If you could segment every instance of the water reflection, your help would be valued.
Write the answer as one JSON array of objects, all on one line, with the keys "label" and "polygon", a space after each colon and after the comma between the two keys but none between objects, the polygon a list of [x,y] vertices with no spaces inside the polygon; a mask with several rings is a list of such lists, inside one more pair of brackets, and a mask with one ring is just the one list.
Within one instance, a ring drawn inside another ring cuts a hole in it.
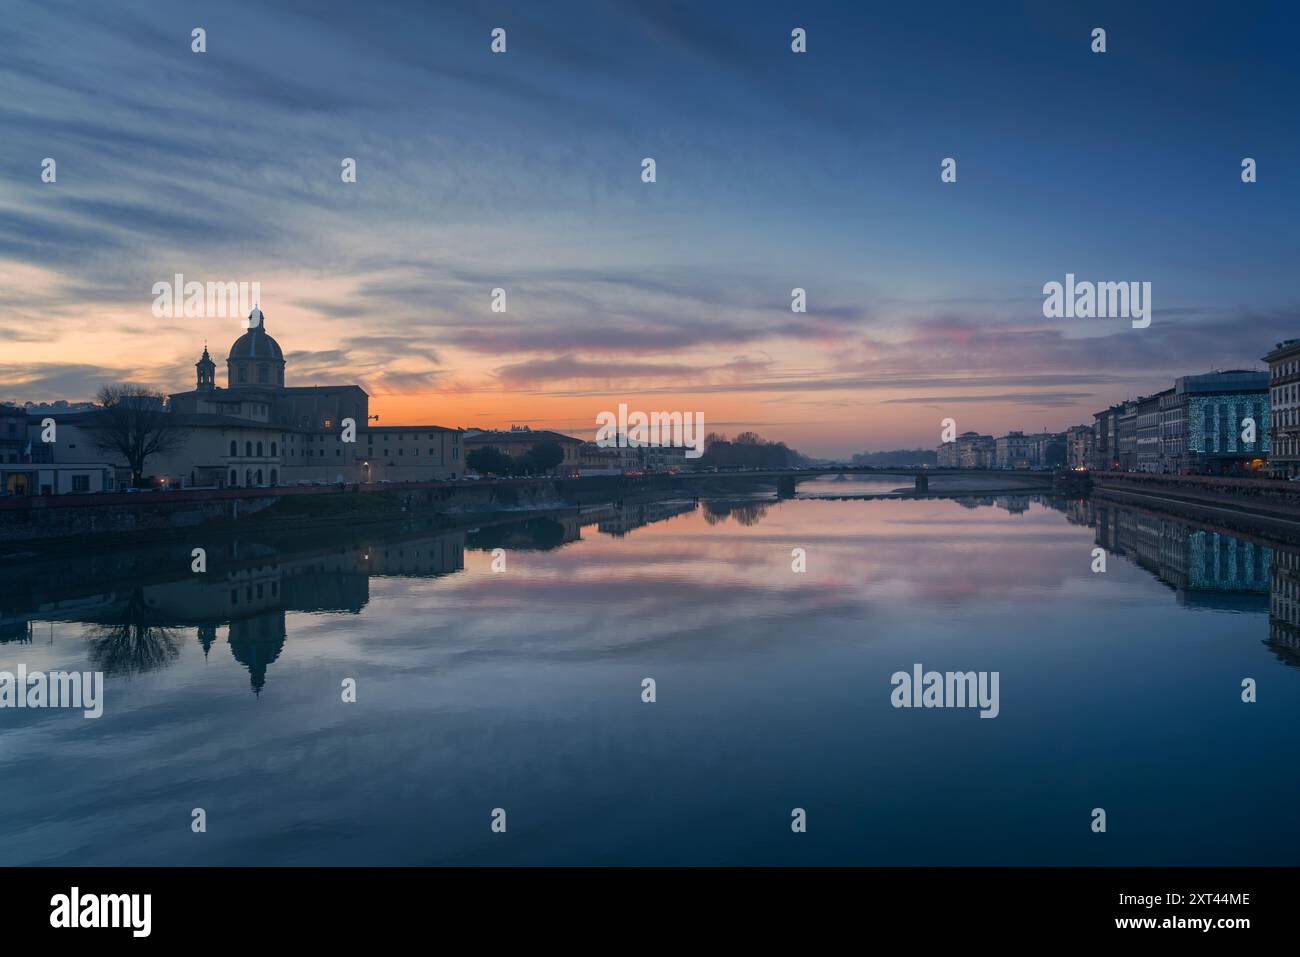
[{"label": "water reflection", "polygon": [[1281,533],[1271,539],[1237,529],[1212,528],[1189,519],[1147,510],[1111,505],[1076,502],[1060,504],[1072,522],[1094,527],[1096,544],[1112,554],[1128,558],[1171,589],[1181,605],[1227,611],[1263,613],[1268,614],[1268,634],[1264,642],[1283,664],[1300,667],[1300,545]]},{"label": "water reflection", "polygon": [[[165,667],[176,659],[186,631],[195,634],[205,656],[224,638],[232,656],[248,670],[251,690],[261,692],[288,639],[286,615],[297,612],[359,615],[368,604],[372,579],[388,577],[434,578],[463,572],[465,550],[550,551],[582,540],[584,531],[620,538],[641,528],[698,510],[710,528],[730,522],[749,529],[759,525],[776,503],[746,499],[656,502],[500,521],[483,527],[423,533],[408,529],[373,533],[373,541],[343,541],[305,550],[303,539],[235,540],[211,547],[207,574],[188,574],[188,552],[174,547],[160,560],[157,549],[108,555],[64,556],[11,570],[0,616],[0,642],[31,643],[34,620],[82,622],[90,663],[110,675],[134,675]],[[953,499],[970,512],[993,508],[1013,516],[1026,514],[1033,502],[1063,512],[1071,523],[1093,528],[1095,542],[1113,558],[1128,559],[1162,582],[1183,606],[1270,614],[1268,643],[1287,664],[1300,665],[1300,547],[1199,526],[1184,518],[1111,505],[1016,495],[970,496]],[[167,565],[175,569],[168,579],[100,591],[95,584],[148,575],[156,579]]]},{"label": "water reflection", "polygon": [[[0,559],[0,664],[107,670],[105,716],[0,713],[1,863],[897,863],[1293,863],[1300,854],[1300,823],[1239,814],[1242,789],[1274,804],[1300,785],[1288,748],[1300,701],[1288,667],[1300,663],[1300,542],[1201,524],[1176,514],[1016,494],[945,500],[703,500],[526,514],[461,529],[426,523],[238,536],[207,542],[208,572],[190,572],[192,544]],[[889,673],[913,662],[1002,672],[1004,710],[995,722],[895,711],[888,706]],[[201,804],[241,823],[188,843],[188,809]],[[1090,843],[1085,811],[1104,803],[1126,827]],[[481,810],[509,805],[518,836],[493,843]],[[791,806],[809,806],[818,816],[805,841],[788,841]],[[1261,679],[1261,704],[1241,706],[1236,693],[1242,675]],[[339,704],[339,681],[357,678],[360,705]],[[644,675],[660,681],[653,709],[638,697]],[[1091,548],[1108,550],[1108,574],[1089,573]],[[508,574],[491,570],[495,549],[508,553]],[[807,551],[806,573],[791,570],[794,548]]]},{"label": "water reflection", "polygon": [[[223,635],[233,657],[247,669],[253,693],[265,688],[269,668],[281,657],[288,635],[286,616],[295,613],[361,614],[369,603],[371,580],[396,577],[435,578],[463,571],[465,550],[550,551],[581,540],[584,530],[618,538],[640,528],[696,510],[694,501],[640,503],[499,521],[481,527],[424,533],[408,528],[380,529],[361,542],[335,532],[335,543],[322,546],[301,535],[231,540],[208,548],[206,574],[191,573],[189,546],[83,555],[60,555],[36,561],[27,556],[7,570],[5,593],[0,608],[0,642],[31,644],[34,621],[81,622],[90,664],[109,675],[130,676],[166,667],[176,659],[186,632],[193,632],[206,658]],[[767,505],[721,503],[714,514],[753,525]],[[148,578],[147,583],[97,590],[125,578]]]},{"label": "water reflection", "polygon": [[89,659],[94,668],[108,675],[133,675],[166,666],[178,657],[182,638],[177,629],[130,620],[92,625],[86,629],[85,637],[89,644]]},{"label": "water reflection", "polygon": [[1086,523],[1094,527],[1096,544],[1111,554],[1129,558],[1175,592],[1179,603],[1224,609],[1261,612],[1269,609],[1270,567],[1275,551],[1263,542],[1197,526],[1188,521],[1106,505],[1089,508]]},{"label": "water reflection", "polygon": [[767,502],[753,502],[749,501],[733,502],[720,500],[716,501],[704,501],[703,506],[703,518],[711,526],[720,524],[730,519],[744,526],[753,526],[758,524],[766,514],[771,505]]}]

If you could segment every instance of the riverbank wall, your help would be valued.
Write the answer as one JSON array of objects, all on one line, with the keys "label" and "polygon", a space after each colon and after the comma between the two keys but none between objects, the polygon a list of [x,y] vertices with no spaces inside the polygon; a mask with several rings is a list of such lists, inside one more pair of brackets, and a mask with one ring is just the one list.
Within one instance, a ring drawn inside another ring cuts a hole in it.
[{"label": "riverbank wall", "polygon": [[1300,483],[1262,479],[1209,476],[1183,476],[1109,472],[1091,472],[1091,496],[1117,502],[1138,505],[1175,505],[1185,514],[1213,520],[1234,520],[1237,525],[1256,526],[1269,523],[1300,527]]}]

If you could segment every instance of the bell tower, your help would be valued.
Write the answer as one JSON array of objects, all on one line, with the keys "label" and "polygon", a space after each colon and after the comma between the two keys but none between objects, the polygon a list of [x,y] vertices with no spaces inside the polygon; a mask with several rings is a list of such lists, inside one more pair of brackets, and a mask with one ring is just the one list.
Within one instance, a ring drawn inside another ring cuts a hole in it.
[{"label": "bell tower", "polygon": [[209,392],[215,390],[215,364],[209,354],[205,343],[204,351],[200,359],[196,364],[197,375],[196,386],[196,391]]}]

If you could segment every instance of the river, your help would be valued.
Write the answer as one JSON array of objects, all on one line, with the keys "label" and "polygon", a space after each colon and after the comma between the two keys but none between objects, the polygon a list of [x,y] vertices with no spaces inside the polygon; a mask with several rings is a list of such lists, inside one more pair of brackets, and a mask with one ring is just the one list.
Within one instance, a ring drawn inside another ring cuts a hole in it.
[{"label": "river", "polygon": [[[0,560],[0,669],[102,671],[103,716],[67,709],[0,709],[0,864],[917,864],[1300,864],[1300,818],[1288,810],[1299,785],[1300,659],[1297,551],[1150,514],[1028,496],[945,500],[823,500],[814,495],[784,501],[670,502],[570,515],[521,517],[471,530],[407,527],[276,536],[243,529],[233,538],[57,555],[11,553]],[[992,721],[972,707],[895,708],[892,675],[924,670],[997,673],[999,702]],[[192,548],[206,548],[206,572],[192,572]],[[1243,680],[1253,680],[1257,701],[1243,702]],[[1106,831],[1093,831],[1096,808],[1105,810]],[[800,808],[807,832],[791,829]]]}]

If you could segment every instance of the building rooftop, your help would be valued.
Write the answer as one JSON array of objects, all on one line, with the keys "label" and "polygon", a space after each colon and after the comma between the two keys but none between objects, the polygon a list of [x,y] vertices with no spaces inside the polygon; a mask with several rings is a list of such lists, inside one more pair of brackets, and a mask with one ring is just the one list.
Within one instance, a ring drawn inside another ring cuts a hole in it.
[{"label": "building rooftop", "polygon": [[1269,375],[1266,371],[1230,370],[1181,377],[1176,380],[1175,389],[1178,394],[1207,394],[1241,392],[1266,392],[1269,386]]},{"label": "building rooftop", "polygon": [[464,432],[462,429],[431,425],[397,425],[393,426],[370,426],[364,431],[375,433],[425,432]]},{"label": "building rooftop", "polygon": [[528,430],[495,431],[481,430],[468,430],[465,434],[467,440],[504,444],[515,443],[534,444],[547,441],[576,443],[581,444],[583,440],[556,432],[541,430],[536,431]]},{"label": "building rooftop", "polygon": [[1300,351],[1300,339],[1293,338],[1281,341],[1275,344],[1275,348],[1262,358],[1266,361],[1270,361],[1276,356],[1280,356],[1289,353]]}]

